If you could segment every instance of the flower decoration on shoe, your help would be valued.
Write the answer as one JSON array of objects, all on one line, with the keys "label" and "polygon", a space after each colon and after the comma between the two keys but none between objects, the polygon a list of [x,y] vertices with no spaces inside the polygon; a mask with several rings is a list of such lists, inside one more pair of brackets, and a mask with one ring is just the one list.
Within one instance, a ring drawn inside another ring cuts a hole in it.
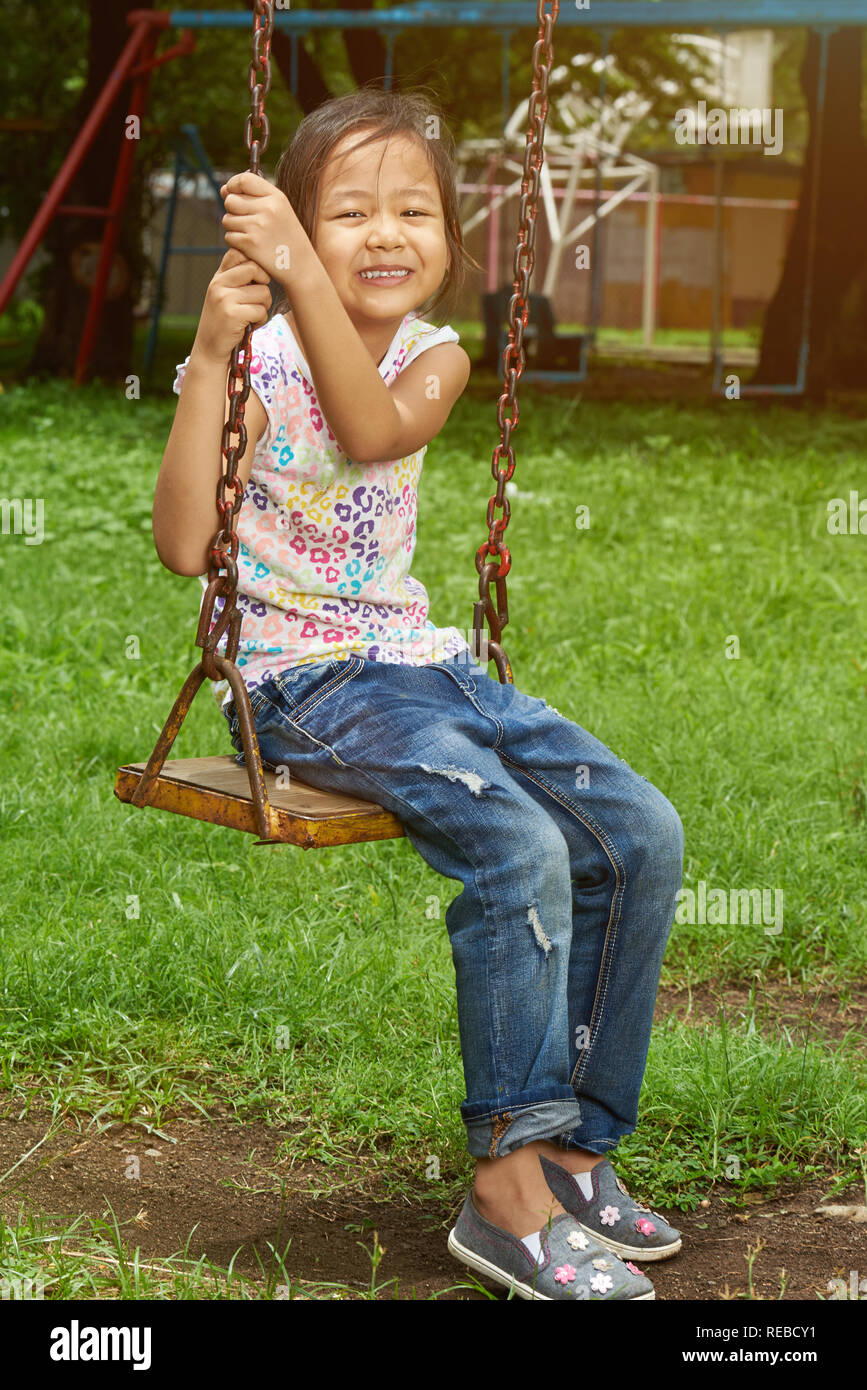
[{"label": "flower decoration on shoe", "polygon": [[567,1242],[573,1250],[583,1250],[587,1249],[589,1242],[587,1237],[582,1231],[572,1230],[567,1237]]},{"label": "flower decoration on shoe", "polygon": [[609,1291],[613,1288],[613,1281],[607,1274],[601,1273],[597,1273],[590,1278],[590,1288],[599,1293],[605,1293]]},{"label": "flower decoration on shoe", "polygon": [[564,1285],[574,1281],[577,1275],[577,1270],[569,1264],[566,1264],[557,1268],[554,1276],[556,1281]]},{"label": "flower decoration on shoe", "polygon": [[625,1261],[626,1268],[630,1270],[630,1272],[637,1276],[644,1277],[644,1273],[630,1261]]},{"label": "flower decoration on shoe", "polygon": [[657,1231],[654,1223],[643,1217],[636,1220],[635,1227],[641,1235],[648,1236],[652,1235]]},{"label": "flower decoration on shoe", "polygon": [[613,1227],[620,1218],[620,1212],[618,1207],[609,1205],[599,1211],[600,1219],[603,1225],[609,1225]]}]

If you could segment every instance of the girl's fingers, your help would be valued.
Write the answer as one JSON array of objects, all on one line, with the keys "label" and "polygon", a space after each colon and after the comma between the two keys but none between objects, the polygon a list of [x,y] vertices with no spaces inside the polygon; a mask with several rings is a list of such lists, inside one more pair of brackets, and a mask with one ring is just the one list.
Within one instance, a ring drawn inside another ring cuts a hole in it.
[{"label": "girl's fingers", "polygon": [[225,211],[237,215],[244,215],[257,212],[261,202],[260,198],[243,195],[237,192],[233,192],[223,197]]},{"label": "girl's fingers", "polygon": [[270,308],[271,298],[270,292],[266,295],[246,296],[237,302],[237,307],[242,311],[252,308],[260,309],[262,308]]},{"label": "girl's fingers", "polygon": [[249,169],[232,176],[221,188],[221,194],[225,195],[227,188],[231,194],[240,194],[245,192],[251,194],[269,190],[273,187],[260,175],[255,175]]},{"label": "girl's fingers", "polygon": [[251,283],[266,285],[270,284],[270,275],[257,263],[244,256],[235,248],[231,248],[239,258],[236,264],[220,272],[222,283],[227,286],[238,287]]},{"label": "girl's fingers", "polygon": [[218,273],[230,283],[244,283],[248,280],[258,280],[268,284],[270,277],[268,272],[238,248],[230,246],[224,255]]}]

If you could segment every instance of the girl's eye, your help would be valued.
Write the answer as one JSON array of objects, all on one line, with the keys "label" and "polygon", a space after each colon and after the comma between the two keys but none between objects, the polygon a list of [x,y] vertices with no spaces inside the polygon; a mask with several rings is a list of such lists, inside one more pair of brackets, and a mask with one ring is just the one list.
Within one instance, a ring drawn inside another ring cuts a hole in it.
[{"label": "girl's eye", "polygon": [[[357,210],[353,211],[349,211],[339,215],[338,220],[348,217],[363,216],[364,214]],[[422,217],[430,215],[423,211],[416,209],[405,210],[404,215],[412,214],[418,217]]]}]

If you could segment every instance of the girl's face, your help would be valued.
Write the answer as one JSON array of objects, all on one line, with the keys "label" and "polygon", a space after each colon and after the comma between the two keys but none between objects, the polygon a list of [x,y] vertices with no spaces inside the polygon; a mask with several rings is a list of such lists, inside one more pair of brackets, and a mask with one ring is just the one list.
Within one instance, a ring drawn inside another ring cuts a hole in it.
[{"label": "girl's face", "polygon": [[[357,136],[345,137],[332,153],[321,175],[319,199],[312,240],[317,254],[332,281],[347,312],[353,321],[384,322],[400,320],[426,301],[440,287],[449,265],[442,204],[436,177],[418,140],[402,135],[374,142],[356,151]],[[382,271],[377,277],[363,272]]]}]

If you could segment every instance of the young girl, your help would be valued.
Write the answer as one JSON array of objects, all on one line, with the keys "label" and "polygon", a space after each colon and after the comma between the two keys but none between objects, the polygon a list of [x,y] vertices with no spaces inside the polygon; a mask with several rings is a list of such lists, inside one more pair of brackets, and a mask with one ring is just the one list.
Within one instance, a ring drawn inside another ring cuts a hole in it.
[{"label": "young girl", "polygon": [[[251,699],[262,757],[312,785],[362,796],[396,813],[414,847],[437,872],[464,885],[445,913],[455,969],[466,1100],[460,1105],[476,1175],[448,1244],[456,1258],[530,1299],[653,1299],[653,1285],[631,1261],[662,1259],[680,1250],[679,1233],[630,1197],[604,1155],[635,1127],[660,968],[681,881],[683,831],[670,801],[590,734],[538,699],[488,675],[455,627],[434,627],[425,588],[411,576],[418,488],[425,452],[465,387],[471,364],[454,331],[419,317],[453,300],[469,259],[461,238],[451,142],[442,114],[425,96],[368,88],[327,102],[303,120],[277,168],[277,187],[247,171],[224,186],[226,255],[209,286],[192,351],[175,378],[179,402],[156,489],[153,536],[162,562],[177,574],[204,577],[214,532],[229,358],[247,323],[262,325],[252,334],[246,451],[237,468],[245,494],[237,520],[241,638],[238,659]],[[216,686],[235,749],[242,747],[231,691]],[[269,317],[271,278],[283,292]]]}]

